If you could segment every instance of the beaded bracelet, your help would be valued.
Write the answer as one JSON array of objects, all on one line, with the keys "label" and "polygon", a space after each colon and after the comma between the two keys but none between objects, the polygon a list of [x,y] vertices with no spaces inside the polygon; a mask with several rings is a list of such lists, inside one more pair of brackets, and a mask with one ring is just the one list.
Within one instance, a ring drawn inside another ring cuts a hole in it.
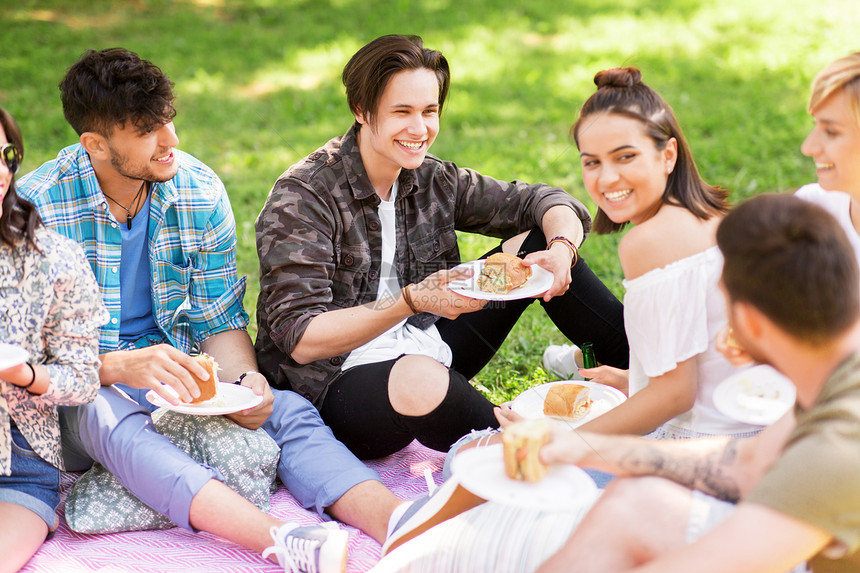
[{"label": "beaded bracelet", "polygon": [[566,245],[572,252],[573,256],[571,264],[571,268],[575,266],[578,260],[578,250],[574,244],[567,238],[563,236],[556,236],[547,242],[546,249],[547,251],[551,246],[551,245],[558,242]]},{"label": "beaded bracelet", "polygon": [[404,286],[401,290],[402,297],[413,314],[419,314],[419,311],[415,307],[409,289],[410,286],[413,286],[414,283]]}]

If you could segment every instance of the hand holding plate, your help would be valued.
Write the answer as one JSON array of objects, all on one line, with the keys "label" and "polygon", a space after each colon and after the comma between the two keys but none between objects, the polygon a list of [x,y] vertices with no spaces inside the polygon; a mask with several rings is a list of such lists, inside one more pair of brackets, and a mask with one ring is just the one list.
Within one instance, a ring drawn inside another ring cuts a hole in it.
[{"label": "hand holding plate", "polygon": [[503,406],[498,406],[494,408],[494,414],[503,429],[511,424],[525,419],[522,415],[516,412],[509,406]]},{"label": "hand holding plate", "polygon": [[456,281],[470,280],[473,276],[474,270],[467,267],[459,266],[452,269],[438,271],[410,288],[410,292],[413,304],[417,310],[452,319],[462,314],[479,310],[486,305],[486,300],[477,299],[462,295],[449,288],[449,283]]},{"label": "hand holding plate", "polygon": [[256,396],[262,396],[262,401],[257,405],[251,408],[227,415],[226,416],[241,426],[252,430],[256,430],[263,424],[273,411],[273,405],[274,397],[269,384],[265,377],[256,371],[248,374],[242,379],[242,385],[251,388]]},{"label": "hand holding plate", "polygon": [[626,396],[628,393],[629,375],[629,371],[606,365],[602,365],[592,368],[579,368],[578,371],[583,377],[588,379],[593,382],[599,383],[617,389]]},{"label": "hand holding plate", "polygon": [[561,243],[556,243],[547,250],[531,253],[523,259],[523,263],[528,266],[538,265],[553,274],[553,280],[552,284],[542,297],[544,301],[550,301],[553,297],[562,295],[567,291],[572,280],[570,266],[571,262],[570,249]]},{"label": "hand holding plate", "polygon": [[460,264],[451,270],[470,269],[474,272],[466,278],[459,278],[451,280],[448,284],[449,289],[466,297],[482,300],[494,300],[503,301],[537,297],[543,294],[552,286],[554,278],[552,273],[537,264],[531,265],[532,275],[521,287],[515,288],[504,294],[484,291],[479,288],[477,277],[481,272],[485,263],[485,258]]}]

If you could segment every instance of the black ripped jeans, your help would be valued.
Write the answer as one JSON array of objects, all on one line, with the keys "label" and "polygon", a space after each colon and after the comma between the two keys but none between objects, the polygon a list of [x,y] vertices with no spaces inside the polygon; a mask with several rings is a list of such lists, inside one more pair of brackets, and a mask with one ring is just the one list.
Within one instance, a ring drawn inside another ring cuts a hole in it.
[{"label": "black ripped jeans", "polygon": [[[468,378],[475,376],[493,357],[528,306],[538,301],[554,324],[570,341],[579,346],[584,342],[593,342],[598,362],[624,369],[628,368],[629,348],[624,328],[622,304],[597,277],[581,256],[571,271],[572,280],[566,293],[545,302],[541,299],[528,298],[519,300],[488,303],[481,311],[463,314],[452,320],[441,318],[436,324],[443,339],[453,351],[453,368]],[[525,239],[517,255],[522,258],[530,253],[546,249],[546,242],[542,232],[535,229]],[[501,251],[501,245],[485,254],[482,258]]]},{"label": "black ripped jeans", "polygon": [[[595,275],[581,257],[571,270],[572,281],[567,292],[547,302],[531,298],[512,301],[490,302],[482,310],[461,315],[452,320],[442,318],[436,324],[443,339],[452,349],[453,356],[447,395],[436,409],[424,416],[404,416],[393,409],[388,398],[388,376],[396,360],[354,367],[344,373],[329,389],[321,410],[322,417],[341,441],[361,459],[372,459],[395,453],[415,439],[430,448],[445,452],[457,439],[470,431],[498,425],[492,412],[494,405],[467,382],[488,363],[498,350],[526,308],[537,300],[560,331],[574,343],[593,342],[598,362],[622,368],[628,368],[629,350],[624,329],[622,304]],[[525,240],[517,256],[545,249],[546,243],[543,233],[536,229]],[[485,254],[483,258],[501,250],[500,246]]]}]

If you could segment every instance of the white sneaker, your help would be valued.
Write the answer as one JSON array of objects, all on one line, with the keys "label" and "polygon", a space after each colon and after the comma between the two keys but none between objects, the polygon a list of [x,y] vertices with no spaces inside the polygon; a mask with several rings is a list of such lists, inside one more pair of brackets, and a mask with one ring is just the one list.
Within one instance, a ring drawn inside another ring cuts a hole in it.
[{"label": "white sneaker", "polygon": [[286,573],[343,573],[346,568],[348,532],[339,528],[337,524],[332,522],[324,522],[313,526],[301,526],[295,523],[286,523],[278,527],[272,527],[270,532],[275,544],[263,552],[262,557],[266,558],[270,555],[275,555],[280,565]]},{"label": "white sneaker", "polygon": [[581,367],[582,359],[582,353],[577,345],[552,345],[546,348],[543,354],[542,362],[544,370],[549,374],[553,375],[561,379],[570,380],[582,380],[583,376],[577,371]]}]

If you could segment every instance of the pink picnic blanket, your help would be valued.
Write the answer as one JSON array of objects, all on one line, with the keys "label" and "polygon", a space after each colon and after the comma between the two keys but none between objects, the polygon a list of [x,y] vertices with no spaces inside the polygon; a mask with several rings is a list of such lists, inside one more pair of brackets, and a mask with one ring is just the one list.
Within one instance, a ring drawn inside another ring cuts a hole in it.
[{"label": "pink picnic blanket", "polygon": [[[252,551],[207,533],[193,533],[178,527],[166,530],[97,535],[80,534],[69,530],[63,518],[65,497],[78,474],[63,473],[61,483],[60,526],[53,538],[45,543],[21,571],[27,572],[62,573],[127,573],[145,571],[161,573],[224,572],[278,572],[280,568]],[[426,495],[425,469],[429,469],[436,483],[440,481],[444,455],[414,442],[400,452],[380,460],[371,461],[366,464],[378,472],[384,484],[402,499],[410,500]],[[343,525],[349,532],[349,556],[347,571],[351,573],[366,572],[380,559],[380,545],[373,539],[355,528]],[[280,488],[272,495],[270,514],[278,520],[312,524],[323,521],[316,513],[303,509],[279,481]]]}]

